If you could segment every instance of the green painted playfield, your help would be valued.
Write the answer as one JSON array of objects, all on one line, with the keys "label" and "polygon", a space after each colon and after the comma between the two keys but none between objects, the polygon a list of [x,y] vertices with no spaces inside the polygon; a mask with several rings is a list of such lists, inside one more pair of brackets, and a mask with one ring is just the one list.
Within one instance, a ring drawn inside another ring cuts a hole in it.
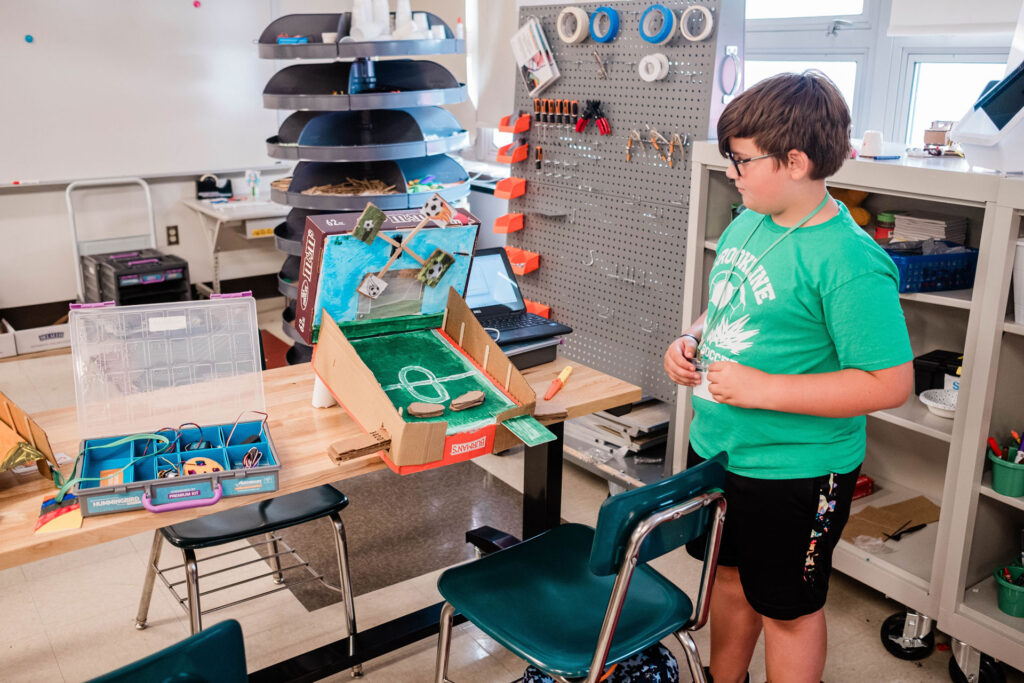
[{"label": "green painted playfield", "polygon": [[[448,421],[447,434],[463,432],[495,422],[495,415],[517,405],[496,387],[466,358],[435,330],[418,330],[403,333],[352,340],[352,345],[366,366],[370,369],[397,409],[401,408],[406,422]],[[483,391],[486,397],[484,403],[468,410],[456,412],[446,408],[450,401],[473,389]],[[443,416],[432,418],[415,418],[408,415],[405,408],[416,401],[446,405]]]}]

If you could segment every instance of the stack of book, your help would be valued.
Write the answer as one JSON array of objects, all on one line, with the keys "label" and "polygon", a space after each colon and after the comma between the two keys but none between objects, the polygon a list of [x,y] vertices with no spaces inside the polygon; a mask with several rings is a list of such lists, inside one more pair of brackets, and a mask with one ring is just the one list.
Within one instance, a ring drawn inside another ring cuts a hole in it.
[{"label": "stack of book", "polygon": [[915,241],[931,239],[951,241],[960,244],[966,243],[968,222],[966,218],[924,211],[896,214],[893,241]]}]

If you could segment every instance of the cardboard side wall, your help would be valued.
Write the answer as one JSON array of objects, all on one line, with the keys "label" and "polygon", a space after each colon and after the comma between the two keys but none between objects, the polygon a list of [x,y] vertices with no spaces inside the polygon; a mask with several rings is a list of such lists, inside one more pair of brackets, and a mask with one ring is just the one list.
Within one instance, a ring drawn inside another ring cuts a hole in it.
[{"label": "cardboard side wall", "polygon": [[425,464],[442,458],[447,422],[406,423],[398,413],[372,373],[326,311],[323,311],[321,333],[314,353],[313,364],[315,372],[363,429],[372,430],[381,427],[391,436],[390,460],[399,466]]}]

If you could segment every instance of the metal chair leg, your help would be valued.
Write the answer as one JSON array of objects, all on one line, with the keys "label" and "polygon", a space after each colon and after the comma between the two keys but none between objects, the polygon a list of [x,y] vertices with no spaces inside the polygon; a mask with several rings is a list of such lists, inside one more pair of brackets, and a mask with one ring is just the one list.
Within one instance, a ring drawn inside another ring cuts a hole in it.
[{"label": "metal chair leg", "polygon": [[673,633],[681,645],[685,654],[692,679],[696,683],[707,683],[701,662],[699,652],[695,643],[689,633],[682,631]]},{"label": "metal chair leg", "polygon": [[154,533],[148,565],[135,623],[135,627],[140,630],[146,628],[150,604],[157,571],[157,567],[163,544],[163,540],[161,532],[157,529]]},{"label": "metal chair leg", "polygon": [[197,563],[194,550],[186,548],[182,550],[184,558],[188,604],[191,634],[195,634],[202,630],[201,619],[201,609],[199,597],[199,579]]},{"label": "metal chair leg", "polygon": [[[346,616],[348,626],[349,656],[355,656],[355,641],[357,630],[354,602],[347,551],[347,540],[344,525],[338,512],[331,512],[330,517],[335,529],[335,540],[338,564],[340,586],[343,591]],[[361,664],[358,664],[351,669],[353,677],[361,677],[363,673]]]},{"label": "metal chair leg", "polygon": [[280,584],[284,583],[284,579],[281,568],[278,543],[273,532],[272,532],[265,535],[270,544],[271,558],[271,564],[274,570],[273,581],[276,584]]},{"label": "metal chair leg", "polygon": [[447,677],[454,614],[455,610],[454,606],[446,602],[442,609],[440,619],[440,625],[435,672],[435,683],[451,683]]}]

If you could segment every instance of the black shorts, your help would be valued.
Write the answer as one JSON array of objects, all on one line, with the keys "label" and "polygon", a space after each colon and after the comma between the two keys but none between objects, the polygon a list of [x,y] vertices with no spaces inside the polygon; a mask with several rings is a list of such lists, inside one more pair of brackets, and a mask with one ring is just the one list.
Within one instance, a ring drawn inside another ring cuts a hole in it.
[{"label": "black shorts", "polygon": [[[853,471],[808,478],[777,480],[758,479],[727,473],[725,488],[727,511],[718,564],[737,568],[746,599],[759,614],[773,619],[788,620],[815,612],[824,606],[831,572],[833,551],[848,520],[854,487],[860,467]],[[703,560],[706,536],[687,544],[687,550],[694,557]],[[689,447],[687,467],[699,464],[703,460]]]}]

